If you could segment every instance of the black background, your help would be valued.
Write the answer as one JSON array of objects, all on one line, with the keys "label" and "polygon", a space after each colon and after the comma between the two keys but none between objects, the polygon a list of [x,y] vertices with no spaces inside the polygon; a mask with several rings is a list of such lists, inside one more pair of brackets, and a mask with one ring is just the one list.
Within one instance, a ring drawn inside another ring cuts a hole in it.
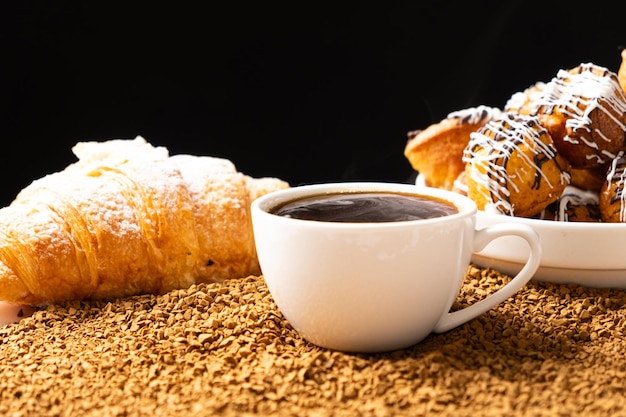
[{"label": "black background", "polygon": [[353,180],[409,181],[413,172],[403,155],[407,132],[439,120],[452,111],[483,104],[501,107],[512,93],[553,77],[558,70],[589,61],[618,71],[621,47],[626,44],[626,13],[597,1],[575,7],[561,2],[432,2],[293,2],[285,3],[205,2],[201,3],[80,1],[15,1],[1,6],[0,53],[1,205],[7,205],[21,188],[42,175],[62,169],[75,160],[70,148],[78,141],[142,137],[153,144],[165,146],[172,152],[226,157],[249,176],[279,176],[294,185],[326,181]]}]

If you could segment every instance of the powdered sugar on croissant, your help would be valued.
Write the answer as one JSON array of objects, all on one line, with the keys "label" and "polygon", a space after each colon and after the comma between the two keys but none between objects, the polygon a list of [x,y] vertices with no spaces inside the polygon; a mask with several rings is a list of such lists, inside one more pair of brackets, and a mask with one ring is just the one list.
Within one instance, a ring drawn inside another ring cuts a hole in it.
[{"label": "powdered sugar on croissant", "polygon": [[166,148],[152,146],[140,137],[133,139],[77,143],[73,149],[79,160],[62,171],[38,179],[22,190],[10,205],[0,209],[0,300],[33,305],[71,299],[118,297],[143,293],[160,293],[176,288],[184,288],[194,283],[214,281],[260,273],[251,228],[249,205],[258,195],[289,186],[277,178],[255,179],[238,172],[229,160],[214,157],[183,155],[170,156]]}]

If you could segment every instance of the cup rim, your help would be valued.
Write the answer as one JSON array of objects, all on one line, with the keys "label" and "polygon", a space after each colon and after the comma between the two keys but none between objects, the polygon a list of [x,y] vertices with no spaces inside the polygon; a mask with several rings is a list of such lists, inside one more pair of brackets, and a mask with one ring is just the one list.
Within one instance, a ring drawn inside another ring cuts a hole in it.
[{"label": "cup rim", "polygon": [[[416,184],[373,181],[363,182],[333,182],[299,185],[284,189],[276,190],[256,198],[251,205],[251,212],[270,217],[277,221],[297,222],[301,225],[309,224],[318,227],[344,228],[363,227],[375,228],[404,227],[408,225],[452,222],[457,220],[461,217],[468,217],[477,213],[477,207],[474,201],[463,195],[455,192],[432,187],[416,186]],[[451,203],[457,208],[458,212],[445,216],[427,219],[408,220],[393,222],[328,222],[293,218],[276,215],[269,212],[271,208],[284,202],[310,195],[339,192],[337,191],[363,192],[374,191],[393,191],[440,198]]]}]

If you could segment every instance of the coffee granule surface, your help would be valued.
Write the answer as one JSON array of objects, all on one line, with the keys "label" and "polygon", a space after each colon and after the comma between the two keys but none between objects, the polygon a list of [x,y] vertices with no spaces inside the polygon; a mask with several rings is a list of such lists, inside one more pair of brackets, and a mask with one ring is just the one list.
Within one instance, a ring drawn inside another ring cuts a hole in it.
[{"label": "coffee granule surface", "polygon": [[[252,276],[216,284],[203,284],[157,296],[149,295],[108,301],[70,302],[49,306],[16,323],[0,327],[0,416],[254,416],[412,416],[431,415],[454,416],[626,416],[626,399],[623,386],[626,379],[626,291],[615,289],[596,289],[573,285],[531,282],[518,293],[484,315],[444,334],[433,334],[412,348],[381,354],[352,354],[319,348],[302,339],[278,311],[261,277]],[[465,284],[454,308],[458,309],[483,298],[508,282],[511,278],[489,268],[468,267]]]}]

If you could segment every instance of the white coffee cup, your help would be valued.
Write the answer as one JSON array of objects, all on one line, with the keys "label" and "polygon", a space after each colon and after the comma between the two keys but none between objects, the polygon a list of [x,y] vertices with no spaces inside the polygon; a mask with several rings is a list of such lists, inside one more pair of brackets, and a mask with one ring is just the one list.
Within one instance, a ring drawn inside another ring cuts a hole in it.
[{"label": "white coffee cup", "polygon": [[[510,223],[475,230],[477,208],[474,202],[465,196],[449,191],[406,184],[367,182],[349,182],[298,186],[269,193],[255,200],[251,207],[255,240],[262,273],[269,290],[280,311],[293,327],[308,341],[321,347],[350,352],[379,352],[401,349],[418,343],[431,333],[445,332],[474,318],[506,300],[530,280],[539,267],[541,248],[538,234],[526,225]],[[345,223],[299,219],[273,214],[275,208],[286,202],[309,196],[330,193],[348,193],[365,191],[403,193],[434,197],[450,202],[458,209],[457,213],[431,219],[369,223]],[[461,310],[449,312],[460,292],[472,253],[479,251],[495,238],[512,235],[525,239],[530,247],[530,255],[524,267],[509,283],[484,299]]]}]

